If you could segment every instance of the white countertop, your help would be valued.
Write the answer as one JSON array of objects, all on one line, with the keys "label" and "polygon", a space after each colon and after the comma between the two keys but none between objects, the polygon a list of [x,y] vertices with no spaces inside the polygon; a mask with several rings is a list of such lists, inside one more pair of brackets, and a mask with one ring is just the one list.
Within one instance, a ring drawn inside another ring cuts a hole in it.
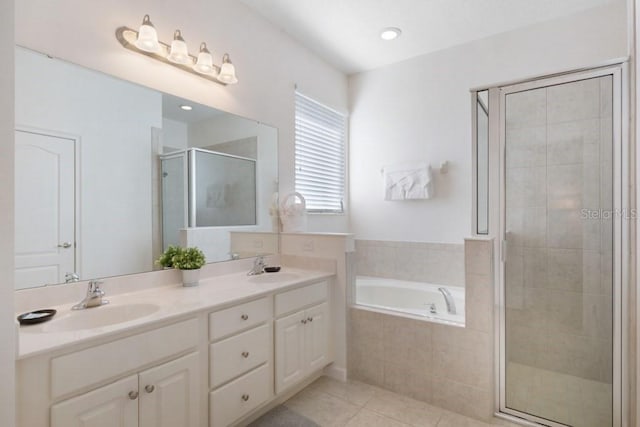
[{"label": "white countertop", "polygon": [[247,276],[245,272],[202,278],[198,287],[168,286],[159,287],[105,297],[110,303],[104,307],[129,304],[153,304],[159,306],[158,310],[146,316],[132,320],[96,328],[56,332],[46,331],[47,324],[65,316],[82,315],[85,311],[102,309],[98,307],[79,311],[72,311],[71,307],[79,301],[52,307],[57,310],[56,316],[50,321],[35,325],[21,326],[19,330],[19,349],[18,360],[92,340],[105,338],[116,335],[125,335],[133,329],[204,311],[211,312],[271,293],[275,293],[334,276],[334,273],[290,268],[285,267],[278,273],[265,273],[259,276]]}]

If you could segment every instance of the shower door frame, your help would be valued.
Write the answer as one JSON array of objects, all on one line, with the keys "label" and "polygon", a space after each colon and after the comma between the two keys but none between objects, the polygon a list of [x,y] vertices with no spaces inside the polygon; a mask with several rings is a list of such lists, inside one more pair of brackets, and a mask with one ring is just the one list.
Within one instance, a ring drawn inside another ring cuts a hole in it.
[{"label": "shower door frame", "polygon": [[[613,134],[613,212],[630,213],[629,190],[630,179],[629,166],[630,159],[629,154],[628,67],[627,62],[618,60],[600,67],[572,71],[489,88],[490,111],[496,112],[495,105],[499,107],[498,119],[490,114],[489,125],[490,160],[499,161],[499,172],[490,177],[489,188],[497,188],[499,195],[499,211],[494,209],[490,216],[490,223],[498,224],[491,234],[496,236],[494,266],[499,278],[495,292],[495,352],[500,357],[495,357],[495,416],[525,423],[540,423],[554,427],[561,427],[565,425],[506,407],[505,296],[506,211],[506,128],[505,124],[506,96],[513,93],[611,75],[613,79],[613,108],[612,112]],[[626,427],[628,423],[628,338],[628,323],[623,319],[628,319],[629,267],[629,220],[622,220],[619,215],[613,215],[613,378],[613,427]],[[492,204],[497,205],[494,197]]]}]

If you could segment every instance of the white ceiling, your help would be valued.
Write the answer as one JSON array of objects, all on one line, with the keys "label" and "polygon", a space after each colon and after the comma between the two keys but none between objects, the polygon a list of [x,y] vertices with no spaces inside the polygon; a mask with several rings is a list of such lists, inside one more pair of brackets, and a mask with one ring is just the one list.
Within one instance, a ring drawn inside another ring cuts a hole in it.
[{"label": "white ceiling", "polygon": [[[306,46],[328,62],[348,74],[369,70],[427,53],[450,47],[533,24],[572,14],[617,0],[240,0]],[[386,27],[398,27],[402,29],[402,36],[393,41],[382,41],[379,36],[380,30]]]},{"label": "white ceiling", "polygon": [[[225,113],[216,109],[165,93],[162,93],[162,117],[185,123],[195,123]],[[186,111],[180,108],[181,105],[188,105],[194,108],[190,111]]]}]

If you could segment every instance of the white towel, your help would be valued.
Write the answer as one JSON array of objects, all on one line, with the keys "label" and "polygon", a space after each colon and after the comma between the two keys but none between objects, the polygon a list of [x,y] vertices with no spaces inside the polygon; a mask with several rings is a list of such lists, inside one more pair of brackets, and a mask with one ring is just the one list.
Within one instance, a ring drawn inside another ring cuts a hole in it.
[{"label": "white towel", "polygon": [[385,196],[385,200],[389,201],[400,200],[406,200],[427,199],[432,196],[432,179],[431,168],[429,164],[421,162],[413,165],[408,165],[388,166],[383,169],[384,176]]}]

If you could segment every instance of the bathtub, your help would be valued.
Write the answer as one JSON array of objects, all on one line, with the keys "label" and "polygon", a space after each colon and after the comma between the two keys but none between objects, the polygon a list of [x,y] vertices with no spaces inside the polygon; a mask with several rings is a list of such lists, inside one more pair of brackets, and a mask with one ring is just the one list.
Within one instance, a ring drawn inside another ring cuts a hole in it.
[{"label": "bathtub", "polygon": [[[376,309],[401,313],[430,320],[459,325],[465,325],[465,291],[463,287],[449,286],[365,276],[356,276],[355,299],[356,305]],[[448,289],[454,299],[456,308],[456,315],[449,314],[444,296],[438,289],[442,287]]]}]

